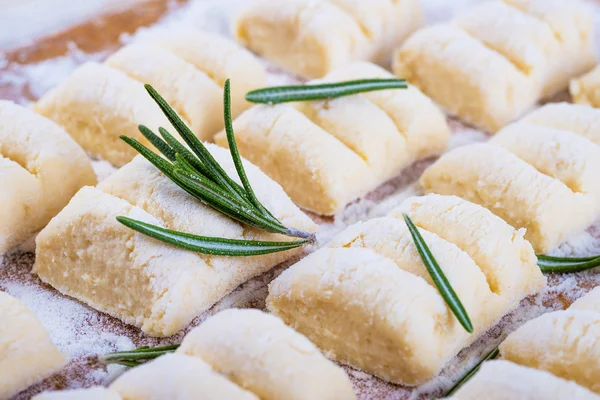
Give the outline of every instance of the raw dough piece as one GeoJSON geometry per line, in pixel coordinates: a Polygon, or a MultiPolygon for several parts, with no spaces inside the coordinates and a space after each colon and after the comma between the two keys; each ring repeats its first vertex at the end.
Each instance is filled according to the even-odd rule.
{"type": "Polygon", "coordinates": [[[598,66],[588,73],[571,81],[569,88],[570,93],[574,102],[578,104],[588,105],[594,107],[600,107],[600,66],[598,66]]]}
{"type": "Polygon", "coordinates": [[[122,397],[116,391],[101,387],[93,387],[95,388],[67,390],[60,391],[44,392],[32,398],[32,400],[122,400],[122,397]]]}
{"type": "Polygon", "coordinates": [[[417,32],[398,49],[394,59],[394,72],[420,88],[435,101],[451,113],[481,128],[494,132],[518,117],[534,105],[540,98],[549,96],[566,88],[570,79],[586,71],[597,62],[593,40],[593,19],[582,10],[580,1],[514,0],[485,2],[458,16],[452,23],[427,27],[417,32]],[[580,33],[579,38],[563,33],[569,29],[580,33]]]}
{"type": "Polygon", "coordinates": [[[18,300],[5,293],[0,291],[0,348],[0,399],[8,399],[25,389],[29,386],[58,371],[66,364],[65,356],[58,350],[52,342],[48,333],[34,314],[18,300]]]}
{"type": "Polygon", "coordinates": [[[84,151],[59,126],[27,109],[6,100],[0,100],[0,205],[0,255],[29,237],[42,228],[67,204],[70,199],[82,186],[95,184],[96,176],[84,151]]]}
{"type": "Polygon", "coordinates": [[[315,346],[303,336],[284,324],[280,319],[260,311],[251,309],[230,309],[212,316],[187,335],[177,352],[202,358],[216,370],[222,373],[241,386],[255,393],[263,400],[287,399],[292,400],[334,400],[355,399],[351,383],[343,370],[325,358],[315,346]]]}
{"type": "MultiPolygon", "coordinates": [[[[367,193],[394,176],[414,161],[443,151],[449,138],[449,130],[443,115],[431,101],[414,87],[408,89],[388,90],[344,97],[325,101],[302,102],[296,104],[258,105],[246,111],[234,121],[237,143],[241,154],[257,165],[271,177],[282,185],[286,191],[299,206],[319,214],[331,215],[340,211],[351,201],[367,193]]],[[[325,77],[324,81],[336,81],[369,77],[391,77],[390,73],[372,64],[361,62],[344,67],[325,77]]],[[[216,144],[227,146],[226,134],[222,132],[215,137],[216,144]]]]}
{"type": "Polygon", "coordinates": [[[259,400],[255,395],[239,387],[230,381],[224,376],[212,370],[208,364],[199,358],[178,354],[167,354],[153,361],[128,371],[111,384],[110,389],[119,393],[123,400],[162,400],[166,399],[195,400],[259,400]]]}
{"type": "Polygon", "coordinates": [[[122,48],[106,60],[106,65],[120,70],[138,81],[152,85],[179,114],[190,123],[190,127],[200,140],[211,141],[214,134],[223,129],[223,90],[203,72],[198,70],[192,65],[168,51],[156,46],[140,44],[131,44],[122,48]]]}
{"type": "Polygon", "coordinates": [[[272,0],[262,0],[249,6],[237,19],[235,29],[236,38],[250,49],[282,67],[309,78],[318,78],[333,70],[353,61],[362,60],[381,62],[389,62],[389,55],[393,47],[398,45],[405,37],[423,24],[423,17],[419,2],[415,0],[407,0],[394,2],[387,0],[375,0],[367,2],[356,0],[332,0],[326,1],[304,0],[288,0],[282,4],[272,0]]]}
{"type": "Polygon", "coordinates": [[[455,197],[428,196],[409,199],[389,216],[350,226],[331,241],[330,245],[313,253],[282,273],[270,286],[267,304],[269,310],[310,339],[331,357],[390,381],[412,386],[421,384],[434,377],[449,360],[512,309],[525,297],[541,290],[545,285],[545,280],[535,263],[536,258],[532,248],[519,233],[485,209],[455,197]],[[402,217],[402,211],[411,215],[468,312],[475,329],[474,335],[467,333],[444,302],[421,260],[402,217]],[[501,265],[504,260],[515,260],[514,264],[501,265]],[[509,286],[518,281],[516,287],[509,286]]]}
{"type": "Polygon", "coordinates": [[[137,154],[135,150],[119,139],[120,135],[136,138],[148,146],[149,144],[137,129],[139,124],[145,125],[156,132],[160,126],[170,129],[171,125],[148,94],[141,83],[134,80],[122,72],[104,65],[89,62],[81,66],[56,87],[44,95],[35,105],[35,111],[59,124],[88,152],[93,156],[105,159],[117,167],[127,163],[137,154]]]}
{"type": "MultiPolygon", "coordinates": [[[[253,54],[233,41],[219,35],[194,29],[190,27],[169,27],[167,31],[159,30],[150,33],[141,40],[147,40],[151,45],[162,47],[191,64],[211,78],[219,87],[223,87],[226,79],[231,79],[232,118],[251,106],[245,99],[246,92],[267,86],[267,79],[265,69],[253,54]]],[[[217,114],[223,125],[223,115],[222,111],[217,114]]],[[[222,108],[222,93],[220,99],[222,108]]]]}
{"type": "Polygon", "coordinates": [[[477,144],[461,147],[446,154],[424,172],[419,182],[425,191],[448,195],[453,194],[486,207],[515,227],[528,229],[525,236],[538,252],[547,252],[568,237],[585,229],[597,218],[600,211],[600,184],[597,177],[600,172],[600,154],[599,137],[594,128],[600,121],[600,112],[589,107],[563,104],[550,104],[535,111],[521,121],[505,127],[486,144],[477,144]]]}
{"type": "Polygon", "coordinates": [[[524,117],[521,121],[538,125],[555,129],[570,131],[585,137],[600,146],[600,110],[591,107],[563,102],[561,103],[549,103],[537,109],[524,117]]]}
{"type": "Polygon", "coordinates": [[[495,360],[493,361],[485,362],[475,376],[469,379],[451,398],[457,400],[478,400],[482,399],[493,400],[562,400],[566,399],[575,400],[599,400],[600,397],[573,382],[559,378],[547,372],[525,367],[503,360],[495,360]]]}
{"type": "Polygon", "coordinates": [[[500,349],[503,358],[522,365],[547,371],[559,377],[573,381],[595,392],[600,394],[600,366],[598,362],[600,355],[600,348],[597,340],[600,335],[600,289],[595,289],[571,305],[567,310],[548,313],[527,322],[515,331],[501,344],[500,349]]]}
{"type": "MultiPolygon", "coordinates": [[[[169,336],[181,329],[195,317],[243,282],[263,273],[279,263],[302,251],[298,249],[261,256],[245,257],[222,257],[198,254],[161,243],[133,231],[117,222],[114,217],[121,215],[163,226],[167,228],[200,235],[232,238],[264,240],[292,240],[291,238],[265,233],[242,225],[216,212],[187,194],[140,156],[115,173],[96,188],[83,188],[71,202],[38,236],[34,270],[42,279],[63,293],[76,298],[100,310],[141,328],[146,333],[153,336],[169,336]]],[[[297,209],[279,186],[246,161],[246,171],[258,197],[268,209],[286,225],[305,230],[315,230],[315,224],[297,209]]],[[[237,177],[229,152],[213,145],[207,145],[214,157],[232,177],[237,177]]]]}

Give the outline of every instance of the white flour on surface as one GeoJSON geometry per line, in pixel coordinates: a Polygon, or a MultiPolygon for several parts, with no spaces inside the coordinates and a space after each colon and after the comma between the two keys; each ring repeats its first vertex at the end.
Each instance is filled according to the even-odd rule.
{"type": "MultiPolygon", "coordinates": [[[[145,337],[138,329],[128,326],[77,301],[60,295],[29,272],[33,264],[31,241],[24,249],[0,258],[0,288],[23,301],[40,319],[48,329],[53,340],[62,351],[71,355],[72,361],[62,373],[31,388],[16,398],[24,399],[47,388],[75,388],[106,383],[123,369],[113,367],[107,369],[95,362],[93,356],[143,345],[158,345],[179,342],[190,327],[172,338],[156,339],[145,337]]],[[[413,399],[438,397],[461,375],[497,344],[503,334],[509,333],[526,321],[546,312],[563,308],[600,282],[600,277],[591,272],[549,277],[550,285],[543,294],[522,301],[522,305],[449,363],[441,374],[430,382],[414,390],[391,385],[373,377],[369,374],[346,367],[361,400],[413,399]]],[[[408,197],[419,194],[415,180],[432,160],[427,160],[415,164],[398,177],[383,185],[374,192],[348,206],[344,212],[334,218],[314,218],[320,223],[319,244],[324,244],[351,223],[384,215],[408,197]]],[[[87,61],[102,61],[108,54],[103,52],[92,54],[83,53],[73,45],[67,55],[30,65],[11,65],[7,72],[0,73],[0,84],[21,88],[26,87],[33,98],[38,98],[68,75],[80,64],[87,61]]],[[[134,35],[122,35],[122,43],[129,43],[155,31],[183,24],[189,24],[202,29],[229,35],[231,22],[236,10],[252,0],[196,0],[181,8],[172,12],[154,26],[142,29],[134,35]]],[[[212,314],[226,308],[237,307],[263,308],[269,282],[298,259],[293,259],[265,274],[242,285],[214,306],[209,312],[197,317],[191,325],[196,325],[212,314]]],[[[600,226],[595,225],[586,232],[565,242],[555,251],[555,255],[587,255],[600,253],[600,226]]],[[[458,13],[483,0],[423,0],[427,21],[431,23],[446,21],[458,13]]],[[[487,135],[450,118],[452,133],[449,148],[487,140],[487,135]]],[[[269,65],[269,81],[272,85],[295,83],[297,79],[269,65]]],[[[103,180],[115,170],[108,162],[95,159],[92,163],[99,180],[103,180]]],[[[0,67],[8,63],[0,52],[0,67]]],[[[600,12],[596,12],[596,19],[600,26],[600,12]]]]}

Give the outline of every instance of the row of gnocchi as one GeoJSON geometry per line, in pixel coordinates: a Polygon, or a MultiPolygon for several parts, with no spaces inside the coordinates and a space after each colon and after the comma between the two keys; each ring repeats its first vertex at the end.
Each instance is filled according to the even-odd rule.
{"type": "MultiPolygon", "coordinates": [[[[86,64],[34,106],[35,111],[61,125],[87,151],[123,168],[96,187],[78,188],[96,183],[85,155],[56,124],[8,102],[0,103],[0,153],[7,168],[9,206],[0,243],[8,248],[51,221],[37,238],[35,273],[56,289],[156,336],[170,336],[240,284],[297,254],[299,250],[241,259],[192,254],[139,235],[116,223],[115,216],[123,215],[176,230],[217,237],[271,240],[286,240],[238,224],[192,199],[149,164],[117,140],[120,133],[143,140],[136,128],[140,122],[154,129],[170,126],[143,90],[142,81],[154,85],[201,139],[224,145],[221,87],[226,77],[232,77],[234,124],[241,153],[262,170],[247,163],[246,169],[261,201],[286,225],[315,231],[316,225],[293,204],[320,214],[332,214],[396,174],[415,160],[443,152],[450,132],[443,115],[423,92],[465,120],[496,130],[543,97],[565,87],[567,80],[591,67],[586,17],[569,7],[535,6],[539,1],[488,2],[450,26],[425,28],[408,40],[396,65],[421,89],[390,90],[325,101],[249,108],[243,96],[250,89],[265,86],[265,72],[253,55],[223,38],[188,30],[126,46],[102,64],[86,64]],[[526,39],[523,49],[475,23],[502,14],[498,21],[520,21],[514,34],[526,39]],[[546,65],[535,40],[544,40],[539,19],[546,20],[555,34],[544,55],[570,61],[568,65],[546,65]],[[39,132],[57,132],[54,145],[46,145],[39,132]],[[497,88],[483,83],[500,76],[508,77],[497,88]],[[510,97],[495,109],[498,91],[510,97]],[[452,93],[465,101],[445,100],[452,93]],[[578,51],[577,62],[565,52],[578,51]],[[495,68],[482,70],[484,61],[495,68]]],[[[490,143],[463,147],[445,155],[420,178],[423,191],[460,197],[433,195],[410,200],[388,216],[350,227],[326,246],[292,267],[271,284],[268,309],[309,338],[330,357],[394,382],[415,386],[435,376],[443,365],[526,297],[541,290],[546,282],[536,265],[535,251],[545,252],[597,219],[600,190],[593,178],[598,169],[600,112],[585,106],[559,104],[546,106],[500,131],[490,143]],[[475,335],[466,335],[435,288],[399,216],[408,210],[474,320],[475,335]]],[[[348,17],[342,0],[316,3],[316,10],[297,4],[299,11],[277,6],[239,19],[238,33],[249,48],[277,61],[274,54],[290,47],[296,13],[302,16],[296,29],[316,31],[302,36],[311,55],[322,49],[332,52],[323,58],[339,57],[339,41],[320,43],[331,24],[324,16],[348,17]],[[269,35],[269,28],[290,27],[289,36],[269,35]],[[261,48],[257,43],[281,38],[285,45],[261,48]]],[[[374,42],[386,47],[391,24],[376,24],[378,13],[361,7],[352,17],[371,16],[355,34],[367,35],[371,55],[351,57],[377,60],[374,42]]],[[[342,63],[323,78],[326,82],[392,75],[369,62],[342,63]]],[[[224,148],[207,145],[229,174],[235,170],[224,148]]],[[[506,24],[481,25],[512,32],[506,24]]],[[[348,46],[359,48],[362,40],[347,39],[348,46]]]]}
{"type": "MultiPolygon", "coordinates": [[[[352,384],[342,369],[324,357],[311,342],[275,317],[257,310],[230,309],[210,317],[187,335],[175,353],[162,356],[153,361],[124,373],[107,388],[50,392],[45,392],[34,397],[35,400],[93,399],[98,400],[144,400],[178,398],[183,399],[230,400],[276,400],[281,399],[314,400],[355,399],[352,384]]],[[[0,313],[3,323],[0,333],[0,343],[3,347],[0,363],[0,398],[6,400],[28,386],[60,370],[68,360],[51,342],[48,334],[35,316],[22,303],[0,291],[0,313]]]]}

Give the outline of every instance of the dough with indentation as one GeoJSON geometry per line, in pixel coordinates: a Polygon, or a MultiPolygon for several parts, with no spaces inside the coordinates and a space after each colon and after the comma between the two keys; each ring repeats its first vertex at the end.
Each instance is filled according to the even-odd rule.
{"type": "MultiPolygon", "coordinates": [[[[420,179],[420,185],[426,192],[458,196],[487,208],[516,228],[526,228],[525,238],[530,241],[537,252],[545,252],[553,248],[569,236],[585,229],[594,220],[597,207],[594,202],[594,198],[581,193],[575,193],[559,180],[542,173],[529,164],[502,147],[488,143],[468,145],[458,148],[444,155],[423,173],[420,179]],[[569,210],[568,218],[563,210],[569,210]]],[[[522,134],[527,135],[526,129],[522,134]]]]}
{"type": "Polygon", "coordinates": [[[598,400],[600,397],[573,382],[559,378],[547,372],[525,367],[503,360],[496,360],[483,363],[479,371],[462,386],[451,398],[457,400],[479,400],[484,398],[491,400],[561,400],[565,399],[580,400],[598,400]]]}
{"type": "Polygon", "coordinates": [[[343,370],[325,358],[311,342],[272,315],[253,309],[230,309],[216,314],[191,331],[185,338],[177,352],[183,354],[202,358],[216,370],[228,376],[234,382],[258,395],[263,400],[289,399],[294,400],[350,400],[355,398],[351,383],[343,370]]]}
{"type": "Polygon", "coordinates": [[[85,153],[71,138],[67,133],[54,123],[34,113],[28,109],[6,100],[0,100],[0,205],[0,254],[4,253],[41,229],[64,207],[80,187],[96,183],[96,176],[85,153]]]}
{"type": "Polygon", "coordinates": [[[523,298],[544,288],[546,281],[536,265],[536,257],[530,245],[522,239],[522,235],[490,212],[456,197],[428,196],[409,200],[389,216],[352,225],[337,236],[325,247],[318,250],[285,271],[269,285],[268,309],[306,336],[331,357],[390,381],[412,386],[426,382],[438,373],[445,363],[516,306],[523,298]],[[474,334],[467,333],[441,297],[419,255],[402,217],[402,212],[413,214],[421,233],[466,309],[474,326],[474,334]],[[498,264],[509,260],[514,263],[500,266],[498,264]],[[483,251],[490,253],[487,257],[477,254],[483,251]],[[476,265],[475,258],[485,266],[476,265]],[[424,229],[420,224],[427,225],[430,230],[424,229]],[[479,223],[481,231],[476,230],[479,223]]]}
{"type": "Polygon", "coordinates": [[[224,376],[212,370],[208,364],[201,359],[180,354],[167,354],[143,365],[127,371],[110,385],[110,389],[119,393],[123,400],[162,400],[166,399],[223,400],[258,400],[258,397],[234,384],[224,376]]]}
{"type": "Polygon", "coordinates": [[[101,64],[90,62],[82,65],[56,87],[44,95],[35,105],[35,111],[59,124],[89,153],[95,157],[100,157],[119,167],[127,163],[138,153],[118,137],[122,135],[137,139],[148,146],[149,144],[138,130],[138,125],[142,124],[157,132],[159,126],[172,130],[171,125],[144,88],[143,84],[129,77],[123,72],[101,64]]]}
{"type": "Polygon", "coordinates": [[[34,314],[18,300],[0,290],[0,347],[0,399],[6,399],[10,398],[31,385],[47,377],[60,370],[67,363],[65,357],[53,344],[48,333],[34,314]]]}
{"type": "MultiPolygon", "coordinates": [[[[244,239],[285,241],[293,238],[267,233],[244,226],[214,211],[183,191],[144,159],[139,156],[95,188],[87,187],[81,190],[38,236],[34,270],[41,278],[61,292],[76,298],[127,323],[140,327],[146,333],[153,336],[170,336],[186,325],[197,315],[208,308],[243,282],[263,273],[302,250],[298,249],[259,256],[245,257],[222,257],[199,254],[164,244],[134,231],[118,223],[115,218],[120,215],[160,225],[167,228],[199,235],[244,239]]],[[[244,162],[246,172],[260,201],[287,226],[305,230],[315,230],[315,224],[295,206],[280,187],[248,162],[244,162]]],[[[214,157],[233,178],[236,174],[229,152],[213,145],[206,145],[214,157]]]]}
{"type": "MultiPolygon", "coordinates": [[[[398,174],[414,161],[444,151],[449,137],[449,129],[442,113],[430,100],[414,87],[403,89],[393,89],[321,101],[304,102],[292,104],[258,105],[246,111],[233,122],[237,144],[242,155],[254,163],[280,184],[298,205],[319,214],[330,215],[339,212],[350,202],[367,193],[398,174]]],[[[333,72],[322,80],[310,82],[336,81],[372,77],[390,78],[390,73],[372,64],[362,62],[349,65],[333,72]]],[[[216,144],[227,146],[226,134],[222,132],[215,137],[216,144]]]]}
{"type": "Polygon", "coordinates": [[[184,119],[190,123],[190,127],[199,139],[203,141],[211,141],[214,134],[223,128],[223,89],[203,72],[197,69],[191,64],[178,57],[172,53],[159,47],[146,44],[131,44],[122,48],[106,60],[106,65],[119,70],[142,83],[152,85],[161,95],[184,119]]]}
{"type": "Polygon", "coordinates": [[[374,0],[367,3],[355,0],[337,0],[325,1],[303,0],[289,0],[281,4],[271,0],[261,0],[250,5],[237,18],[234,32],[238,40],[250,49],[284,68],[309,78],[318,78],[333,70],[351,62],[361,60],[387,62],[392,48],[423,23],[423,18],[419,2],[412,0],[397,2],[382,0],[374,0]]]}
{"type": "MultiPolygon", "coordinates": [[[[261,63],[251,52],[240,46],[233,41],[219,35],[185,26],[152,30],[141,35],[142,41],[165,49],[193,65],[212,79],[221,89],[227,79],[231,79],[231,98],[232,116],[233,118],[252,105],[244,99],[247,92],[267,86],[266,70],[261,63]]],[[[223,120],[222,110],[217,116],[223,120]]]]}
{"type": "Polygon", "coordinates": [[[489,131],[494,132],[523,114],[541,98],[548,97],[566,88],[570,79],[586,71],[596,63],[595,47],[593,41],[593,20],[583,9],[580,1],[504,0],[486,1],[461,14],[450,23],[427,27],[416,32],[395,52],[393,69],[396,75],[405,78],[418,87],[449,112],[470,123],[489,131]]]}

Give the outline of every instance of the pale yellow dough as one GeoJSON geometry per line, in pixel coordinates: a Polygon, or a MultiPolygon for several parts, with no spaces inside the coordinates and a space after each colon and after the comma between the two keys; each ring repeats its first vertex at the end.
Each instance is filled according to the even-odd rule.
{"type": "Polygon", "coordinates": [[[539,0],[494,0],[482,3],[459,15],[451,23],[423,28],[412,35],[397,51],[394,58],[394,73],[420,88],[435,101],[451,113],[466,121],[493,133],[531,108],[540,98],[548,97],[566,88],[570,79],[590,69],[597,62],[593,40],[593,20],[579,1],[539,0]]]}
{"type": "Polygon", "coordinates": [[[520,233],[483,208],[453,196],[428,195],[424,197],[410,198],[388,216],[350,226],[327,245],[285,271],[270,285],[267,308],[310,339],[330,357],[392,382],[412,386],[421,384],[434,377],[449,360],[512,309],[525,297],[541,290],[547,282],[539,270],[533,250],[520,233]],[[474,326],[474,334],[467,333],[447,306],[432,281],[415,247],[402,216],[403,211],[410,214],[466,309],[474,326]]]}
{"type": "MultiPolygon", "coordinates": [[[[266,255],[240,258],[203,255],[163,244],[133,231],[117,222],[115,217],[120,215],[160,225],[167,228],[200,235],[244,239],[269,240],[293,240],[246,227],[214,211],[184,192],[144,159],[139,156],[95,188],[87,187],[81,190],[68,205],[38,236],[34,270],[42,279],[63,293],[76,298],[100,310],[138,327],[151,336],[169,336],[186,326],[190,321],[240,284],[264,272],[302,250],[298,249],[266,255]]],[[[284,225],[305,230],[315,230],[315,224],[296,207],[277,184],[264,175],[255,167],[245,162],[246,171],[259,199],[284,225]]],[[[212,145],[206,146],[231,177],[237,176],[228,151],[212,145]]]]}
{"type": "Polygon", "coordinates": [[[34,314],[18,300],[0,290],[0,347],[0,399],[8,399],[25,389],[29,386],[58,371],[66,364],[66,358],[53,344],[48,333],[34,314]]]}
{"type": "Polygon", "coordinates": [[[191,331],[185,338],[177,352],[191,356],[200,357],[213,367],[239,385],[251,391],[264,400],[288,399],[293,400],[350,400],[355,398],[351,383],[343,370],[325,358],[309,340],[286,325],[278,318],[258,310],[248,309],[230,309],[216,314],[191,331]]]}
{"type": "Polygon", "coordinates": [[[42,228],[67,204],[70,199],[82,186],[95,184],[96,176],[85,153],[71,138],[68,134],[53,122],[36,114],[28,109],[6,100],[0,100],[0,205],[0,254],[4,253],[42,228]]]}
{"type": "Polygon", "coordinates": [[[486,207],[515,227],[527,229],[525,236],[539,253],[547,252],[572,235],[582,231],[595,221],[600,212],[600,183],[597,178],[600,168],[600,140],[594,128],[600,121],[600,112],[589,107],[561,103],[547,105],[533,112],[521,121],[507,126],[499,132],[487,144],[474,144],[458,148],[444,155],[424,172],[420,180],[421,187],[427,192],[459,196],[486,207]]]}
{"type": "Polygon", "coordinates": [[[106,65],[121,70],[129,76],[143,83],[152,85],[179,114],[190,123],[190,127],[199,139],[205,141],[210,141],[215,134],[223,128],[222,104],[223,100],[222,88],[203,72],[198,70],[192,65],[168,51],[156,46],[140,44],[131,44],[122,48],[106,60],[106,65]]]}
{"type": "Polygon", "coordinates": [[[573,101],[578,104],[588,105],[594,107],[600,107],[600,66],[598,66],[585,75],[572,80],[571,79],[569,90],[573,101]]]}
{"type": "Polygon", "coordinates": [[[576,382],[596,393],[600,394],[600,367],[597,361],[600,356],[600,348],[597,340],[600,335],[600,288],[596,288],[589,293],[572,304],[567,310],[548,313],[527,322],[507,337],[500,347],[502,357],[510,361],[529,367],[547,371],[559,377],[576,382]]]}
{"type": "MultiPolygon", "coordinates": [[[[211,78],[221,89],[227,79],[231,80],[232,117],[235,117],[252,105],[244,99],[247,92],[267,86],[267,79],[265,69],[253,54],[231,40],[219,35],[194,29],[190,27],[169,27],[168,31],[156,30],[155,34],[150,33],[143,39],[153,46],[158,46],[165,49],[191,64],[211,78]]],[[[222,128],[223,125],[222,100],[222,93],[220,100],[221,111],[210,119],[219,119],[222,128]]]]}
{"type": "Polygon", "coordinates": [[[198,358],[179,354],[168,354],[144,365],[128,371],[111,384],[110,389],[119,393],[123,400],[161,400],[165,399],[196,400],[258,400],[257,396],[239,387],[230,381],[226,377],[211,369],[210,365],[198,358]]]}
{"type": "Polygon", "coordinates": [[[462,386],[451,398],[455,400],[479,400],[483,399],[492,400],[562,400],[566,399],[575,400],[598,400],[600,397],[575,383],[555,376],[547,372],[525,367],[504,360],[497,360],[484,363],[479,371],[462,386]]]}
{"type": "MultiPolygon", "coordinates": [[[[350,202],[374,189],[397,174],[415,160],[443,152],[449,137],[449,129],[443,115],[435,105],[415,87],[406,89],[387,90],[323,101],[304,102],[295,104],[258,105],[246,111],[233,122],[237,143],[242,155],[257,165],[274,180],[280,183],[296,204],[315,213],[329,215],[339,212],[350,202]]],[[[371,77],[391,77],[390,73],[370,63],[361,62],[349,65],[333,72],[324,78],[325,82],[371,77]]],[[[227,146],[226,134],[222,132],[215,137],[216,144],[227,146]]]]}
{"type": "Polygon", "coordinates": [[[95,387],[87,389],[79,389],[45,392],[33,397],[32,400],[122,400],[122,397],[116,392],[107,388],[99,387],[95,387]]]}
{"type": "Polygon", "coordinates": [[[283,3],[272,0],[260,0],[250,5],[238,16],[234,30],[235,37],[248,48],[284,68],[308,78],[319,78],[331,71],[353,61],[364,60],[384,63],[389,62],[391,50],[401,42],[405,37],[423,24],[423,17],[420,2],[415,0],[393,1],[385,0],[374,0],[367,2],[359,0],[330,0],[326,1],[304,0],[287,0],[283,3]]]}
{"type": "Polygon", "coordinates": [[[137,154],[135,150],[122,141],[119,136],[123,135],[137,139],[145,144],[149,144],[138,130],[138,125],[142,124],[157,132],[159,126],[172,130],[169,122],[148,94],[141,83],[129,77],[125,73],[107,66],[90,62],[81,66],[56,87],[44,95],[35,105],[35,111],[59,124],[89,153],[95,157],[101,157],[116,166],[121,166],[127,163],[137,154]]]}

